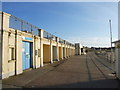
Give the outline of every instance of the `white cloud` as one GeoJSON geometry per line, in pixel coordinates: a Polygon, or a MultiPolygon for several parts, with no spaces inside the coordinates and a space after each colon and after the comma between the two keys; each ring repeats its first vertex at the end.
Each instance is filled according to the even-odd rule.
{"type": "MultiPolygon", "coordinates": [[[[67,40],[73,43],[81,43],[83,45],[91,47],[93,46],[98,47],[110,47],[111,42],[110,44],[110,38],[106,37],[68,37],[67,40]]],[[[116,41],[117,39],[118,38],[113,38],[113,41],[116,41]]]]}

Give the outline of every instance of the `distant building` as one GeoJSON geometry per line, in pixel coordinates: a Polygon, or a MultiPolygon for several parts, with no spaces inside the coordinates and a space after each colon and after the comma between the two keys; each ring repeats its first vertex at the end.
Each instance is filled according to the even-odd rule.
{"type": "MultiPolygon", "coordinates": [[[[104,51],[111,52],[111,47],[91,47],[91,50],[104,51]]],[[[115,49],[115,47],[112,47],[113,52],[115,49]]]]}
{"type": "Polygon", "coordinates": [[[83,46],[79,43],[75,43],[75,54],[78,55],[82,55],[86,54],[84,46],[83,46]]]}

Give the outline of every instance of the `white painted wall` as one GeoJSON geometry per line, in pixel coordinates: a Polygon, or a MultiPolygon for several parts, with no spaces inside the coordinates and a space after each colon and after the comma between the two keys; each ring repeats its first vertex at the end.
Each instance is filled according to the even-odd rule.
{"type": "MultiPolygon", "coordinates": [[[[1,62],[0,62],[0,66],[1,66],[2,66],[2,75],[3,80],[5,78],[9,78],[7,77],[12,76],[15,74],[15,70],[17,75],[23,73],[22,66],[22,43],[23,39],[24,41],[28,41],[34,44],[31,46],[33,47],[32,56],[33,69],[34,68],[36,67],[37,68],[41,66],[42,68],[43,64],[43,58],[45,54],[46,55],[45,59],[46,57],[47,59],[46,58],[47,61],[45,62],[49,62],[51,61],[52,63],[52,58],[51,58],[53,54],[51,53],[53,52],[52,48],[52,44],[55,44],[52,41],[47,39],[43,38],[43,31],[45,30],[41,30],[41,38],[39,37],[33,37],[35,36],[29,33],[23,32],[19,30],[15,30],[11,28],[9,28],[9,20],[10,14],[4,13],[4,19],[3,32],[4,30],[3,35],[3,43],[0,39],[0,48],[1,50],[1,42],[2,44],[2,52],[0,52],[0,59],[1,58],[1,54],[2,54],[2,59],[0,61],[3,60],[2,61],[2,65],[1,65],[1,62]],[[10,48],[16,49],[14,51],[14,53],[16,57],[15,57],[11,59],[8,57],[11,56],[11,52],[7,52],[11,50],[10,48]],[[38,53],[35,57],[35,50],[37,50],[40,49],[40,54],[38,58],[38,53]],[[30,41],[28,40],[24,40],[23,36],[24,37],[29,37],[33,39],[30,41]],[[43,54],[44,52],[43,51],[47,52],[44,54],[43,54]],[[15,32],[16,34],[16,39],[15,36],[15,32]],[[48,54],[47,56],[46,54],[48,54]],[[9,63],[8,61],[9,59],[9,63]],[[16,60],[16,64],[15,62],[16,60]]],[[[64,54],[65,59],[66,57],[66,48],[70,47],[66,45],[66,43],[64,44],[63,45],[61,49],[62,55],[62,59],[63,57],[63,52],[64,54]],[[64,46],[64,51],[63,49],[64,46]]],[[[59,53],[58,44],[57,42],[56,49],[54,49],[54,54],[55,56],[53,57],[59,59],[57,53],[59,53]]],[[[74,46],[71,46],[72,54],[70,55],[74,55],[74,48],[75,50],[74,46]]],[[[0,34],[0,38],[1,40],[1,32],[0,34]]]]}
{"type": "Polygon", "coordinates": [[[82,44],[78,43],[76,43],[75,46],[76,50],[75,48],[75,54],[77,55],[81,55],[82,54],[81,49],[82,48],[83,48],[82,44]]]}
{"type": "MultiPolygon", "coordinates": [[[[116,62],[116,72],[119,79],[120,79],[120,48],[117,48],[116,51],[116,59],[117,57],[116,62]]],[[[120,1],[118,4],[118,40],[120,40],[120,24],[119,26],[120,22],[120,1]]]]}
{"type": "Polygon", "coordinates": [[[2,42],[1,35],[1,26],[2,14],[0,12],[0,89],[2,89],[2,79],[1,81],[2,77],[2,66],[1,68],[2,64],[2,45],[1,40],[2,42]]]}

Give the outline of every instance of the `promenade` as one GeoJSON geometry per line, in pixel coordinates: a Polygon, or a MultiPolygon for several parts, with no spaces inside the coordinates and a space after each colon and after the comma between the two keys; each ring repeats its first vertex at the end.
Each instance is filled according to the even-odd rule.
{"type": "Polygon", "coordinates": [[[106,63],[104,66],[104,63],[101,63],[100,58],[96,56],[93,52],[91,52],[86,55],[77,56],[73,56],[66,60],[62,60],[58,62],[52,63],[54,64],[47,65],[44,67],[37,69],[25,71],[23,74],[16,76],[11,77],[3,80],[3,88],[119,88],[120,82],[119,84],[119,80],[117,80],[115,76],[110,73],[114,72],[109,68],[109,65],[107,68],[106,63]]]}

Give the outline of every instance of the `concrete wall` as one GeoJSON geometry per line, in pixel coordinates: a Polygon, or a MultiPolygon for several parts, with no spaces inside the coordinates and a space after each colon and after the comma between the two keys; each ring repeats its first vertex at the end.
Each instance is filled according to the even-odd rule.
{"type": "MultiPolygon", "coordinates": [[[[2,66],[2,30],[1,23],[0,24],[0,66],[2,66]]],[[[0,79],[2,79],[2,67],[0,67],[0,79]]],[[[3,22],[2,21],[2,13],[0,13],[0,22],[3,22]]]]}
{"type": "Polygon", "coordinates": [[[16,73],[17,75],[22,73],[23,72],[22,69],[22,32],[18,30],[16,32],[17,36],[16,34],[16,43],[15,41],[16,45],[16,73]],[[21,52],[21,53],[20,54],[20,52],[21,52]]]}
{"type": "MultiPolygon", "coordinates": [[[[10,71],[9,68],[8,62],[9,64],[8,60],[8,56],[10,56],[5,54],[7,54],[9,49],[8,44],[9,43],[8,40],[9,40],[8,37],[9,33],[8,35],[9,29],[9,16],[11,15],[7,14],[4,14],[3,18],[4,22],[3,20],[4,23],[3,28],[3,34],[2,47],[2,78],[9,77],[9,73],[15,73],[13,72],[8,72],[10,71]]],[[[10,63],[11,63],[11,62],[10,61],[10,63]]]]}
{"type": "Polygon", "coordinates": [[[8,14],[4,13],[3,17],[4,19],[3,32],[2,36],[3,36],[2,42],[0,42],[2,47],[1,54],[2,52],[2,79],[7,78],[10,76],[21,74],[23,73],[22,64],[23,63],[22,58],[23,47],[22,43],[23,41],[30,42],[31,44],[31,52],[32,54],[31,59],[32,67],[30,68],[36,68],[43,67],[44,65],[44,63],[53,63],[53,59],[57,59],[59,62],[59,59],[61,59],[74,55],[75,46],[71,46],[61,43],[60,43],[57,41],[55,41],[43,38],[43,34],[44,30],[41,29],[40,31],[41,35],[39,36],[34,36],[33,34],[26,32],[9,28],[9,22],[10,14],[8,14]],[[27,40],[26,38],[30,38],[32,40],[27,40]]]}
{"type": "MultiPolygon", "coordinates": [[[[22,73],[23,72],[22,67],[22,41],[26,41],[28,40],[24,40],[23,37],[28,37],[32,38],[32,41],[27,41],[30,42],[34,43],[34,37],[33,36],[33,35],[23,32],[19,31],[20,30],[9,29],[9,31],[5,31],[5,29],[3,35],[3,40],[2,45],[3,47],[2,58],[3,56],[2,61],[2,69],[3,67],[2,72],[2,78],[6,78],[13,75],[17,75],[22,73]]],[[[34,63],[34,49],[33,51],[32,57],[33,69],[36,65],[34,63]]],[[[33,45],[32,47],[34,47],[34,44],[33,45]]]]}
{"type": "Polygon", "coordinates": [[[40,41],[40,37],[36,36],[34,38],[35,46],[34,44],[35,53],[34,57],[35,59],[35,65],[36,67],[34,68],[39,68],[41,65],[41,61],[39,60],[41,60],[40,56],[41,58],[41,54],[40,49],[41,51],[40,44],[41,44],[40,41]]]}
{"type": "Polygon", "coordinates": [[[8,68],[9,76],[14,75],[15,75],[15,59],[16,61],[15,54],[15,48],[16,50],[15,45],[15,30],[10,30],[10,32],[8,32],[8,54],[9,52],[8,61],[8,68]]]}
{"type": "Polygon", "coordinates": [[[76,43],[75,46],[75,54],[78,55],[83,55],[87,53],[85,53],[85,49],[80,43],[76,43]]]}

